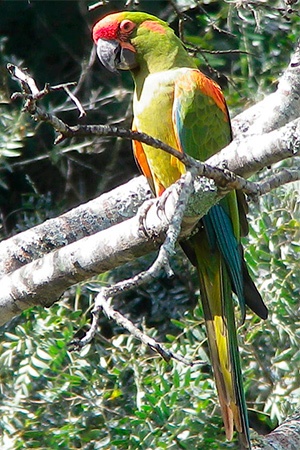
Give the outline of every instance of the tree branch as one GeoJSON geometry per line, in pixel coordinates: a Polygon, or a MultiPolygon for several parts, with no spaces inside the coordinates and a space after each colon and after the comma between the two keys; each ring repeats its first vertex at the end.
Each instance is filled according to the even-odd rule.
{"type": "Polygon", "coordinates": [[[135,217],[122,223],[88,237],[82,239],[52,252],[23,266],[9,274],[2,277],[0,281],[0,309],[1,313],[0,320],[0,326],[23,310],[35,305],[49,306],[55,302],[69,286],[125,263],[157,248],[161,241],[159,239],[155,242],[148,239],[140,233],[138,219],[135,217]]]}
{"type": "Polygon", "coordinates": [[[0,242],[0,277],[19,268],[33,260],[40,258],[44,255],[69,244],[100,231],[108,228],[134,216],[144,201],[152,197],[147,181],[142,177],[138,177],[133,179],[124,185],[122,185],[107,193],[103,194],[97,198],[79,206],[60,216],[46,221],[39,225],[0,242]]]}
{"type": "Polygon", "coordinates": [[[298,409],[292,416],[288,418],[280,425],[274,430],[265,437],[260,437],[256,440],[260,442],[253,446],[253,450],[298,450],[300,445],[300,413],[298,409]]]}
{"type": "MultiPolygon", "coordinates": [[[[104,272],[155,249],[164,241],[166,233],[172,248],[166,244],[162,249],[164,264],[166,264],[168,254],[172,253],[180,230],[180,225],[185,207],[188,202],[188,214],[184,219],[180,236],[188,236],[196,223],[225,192],[218,192],[214,183],[199,179],[194,182],[197,171],[193,168],[192,182],[186,183],[182,180],[187,177],[189,172],[167,190],[160,198],[153,201],[144,218],[144,229],[141,228],[139,215],[119,224],[95,233],[96,228],[92,227],[93,235],[79,240],[47,254],[42,258],[36,259],[0,278],[0,306],[1,312],[0,325],[25,309],[36,304],[48,306],[55,302],[68,287],[99,273],[104,272]],[[194,195],[190,198],[191,188],[194,195]]],[[[31,240],[34,233],[30,230],[12,239],[15,244],[23,246],[22,242],[28,234],[31,240]]],[[[56,228],[62,223],[72,220],[74,214],[68,213],[63,217],[57,219],[56,228]]],[[[37,228],[39,238],[47,238],[45,234],[49,228],[43,224],[37,228]]],[[[11,257],[10,240],[7,240],[4,246],[11,257]]],[[[55,245],[63,246],[65,242],[59,238],[55,245]]],[[[25,262],[19,259],[14,262],[21,265],[25,262]]],[[[41,247],[39,251],[44,252],[45,248],[41,247]]]]}
{"type": "Polygon", "coordinates": [[[218,153],[207,160],[207,163],[213,166],[218,166],[223,162],[228,169],[246,178],[262,169],[285,159],[300,155],[300,117],[288,123],[280,128],[261,135],[238,137],[218,153]]]}
{"type": "MultiPolygon", "coordinates": [[[[177,220],[173,213],[178,207],[182,193],[181,180],[169,188],[159,199],[154,199],[143,220],[143,229],[141,225],[139,215],[88,237],[79,240],[52,252],[39,259],[35,260],[4,276],[0,280],[0,325],[11,319],[15,315],[31,306],[38,304],[45,306],[49,306],[55,302],[69,286],[116,267],[156,249],[164,242],[167,231],[172,220],[177,220]]],[[[217,194],[216,189],[212,187],[211,195],[217,202],[217,194]]],[[[203,206],[203,215],[209,208],[212,200],[203,206]]],[[[187,231],[182,230],[182,237],[190,231],[188,222],[187,231]]],[[[177,227],[179,233],[180,227],[177,227]]]]}
{"type": "MultiPolygon", "coordinates": [[[[168,362],[172,359],[174,359],[186,365],[193,366],[196,362],[189,361],[180,355],[169,350],[162,344],[158,342],[144,333],[132,323],[132,322],[117,311],[113,309],[110,303],[110,298],[106,299],[104,295],[100,292],[95,299],[95,306],[92,312],[93,314],[93,320],[91,328],[85,337],[80,340],[75,340],[70,343],[70,348],[75,350],[83,347],[93,339],[98,328],[98,322],[100,311],[103,311],[107,317],[114,320],[119,325],[125,329],[152,350],[160,354],[164,360],[168,362]]],[[[197,365],[201,362],[197,361],[197,365]]]]}

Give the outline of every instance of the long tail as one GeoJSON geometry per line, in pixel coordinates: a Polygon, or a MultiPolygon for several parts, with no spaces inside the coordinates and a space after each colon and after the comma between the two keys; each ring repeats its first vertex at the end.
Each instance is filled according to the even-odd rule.
{"type": "Polygon", "coordinates": [[[243,386],[233,304],[232,291],[236,292],[241,306],[242,318],[245,314],[246,290],[244,283],[248,284],[249,280],[251,285],[251,294],[255,293],[258,297],[252,301],[258,310],[265,308],[260,296],[249,276],[244,276],[245,269],[239,244],[235,237],[231,221],[221,205],[217,205],[211,209],[207,216],[202,219],[202,225],[196,234],[183,244],[183,248],[191,260],[196,265],[199,277],[201,297],[206,325],[211,358],[227,440],[231,440],[235,428],[238,434],[240,449],[251,449],[248,418],[243,386]]]}
{"type": "MultiPolygon", "coordinates": [[[[246,405],[245,403],[237,342],[236,330],[234,318],[230,283],[226,268],[222,262],[220,256],[214,255],[214,260],[215,270],[213,271],[211,265],[207,267],[203,266],[203,255],[197,246],[197,254],[201,259],[201,264],[197,266],[199,275],[201,295],[211,357],[226,435],[227,439],[231,440],[233,436],[234,426],[238,433],[240,442],[246,448],[250,448],[249,430],[246,405]]],[[[212,262],[212,255],[210,255],[210,265],[212,262]]]]}

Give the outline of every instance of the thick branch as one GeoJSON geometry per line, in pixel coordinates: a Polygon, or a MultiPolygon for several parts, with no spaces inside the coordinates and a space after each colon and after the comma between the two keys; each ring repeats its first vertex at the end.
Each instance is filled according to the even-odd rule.
{"type": "Polygon", "coordinates": [[[3,277],[0,281],[0,326],[23,310],[35,305],[49,306],[55,302],[69,286],[125,263],[144,254],[148,253],[158,247],[160,240],[154,241],[148,240],[140,233],[138,219],[135,217],[122,223],[66,246],[28,264],[3,277]]]}
{"type": "Polygon", "coordinates": [[[148,185],[143,176],[132,180],[124,185],[122,185],[113,190],[70,211],[58,217],[46,221],[39,225],[0,242],[0,277],[32,261],[41,257],[45,254],[112,226],[134,216],[141,205],[146,199],[151,197],[151,193],[148,185]]]}
{"type": "MultiPolygon", "coordinates": [[[[100,201],[101,197],[89,203],[92,207],[89,220],[86,221],[84,231],[79,230],[80,236],[83,233],[92,234],[92,236],[74,241],[74,229],[70,224],[72,217],[78,216],[79,223],[75,225],[75,229],[80,226],[80,217],[88,217],[80,214],[86,209],[84,205],[56,219],[52,219],[58,233],[71,243],[25,265],[17,270],[13,270],[13,264],[10,266],[12,273],[0,279],[0,304],[1,314],[0,325],[31,305],[38,304],[48,306],[56,301],[67,288],[96,274],[106,271],[149,252],[155,249],[163,242],[165,233],[176,208],[177,197],[179,192],[180,181],[170,189],[171,196],[168,189],[160,201],[156,200],[147,213],[145,226],[147,235],[142,234],[137,216],[118,225],[112,226],[107,217],[97,226],[97,216],[95,208],[99,205],[105,209],[105,200],[108,194],[103,195],[104,201],[100,201]],[[65,226],[62,231],[58,231],[60,225],[65,226]],[[101,228],[103,232],[96,232],[101,228]]],[[[187,236],[201,216],[207,213],[210,207],[219,200],[219,195],[214,185],[200,179],[195,184],[198,190],[190,199],[187,209],[189,216],[184,217],[181,236],[187,236]]],[[[34,228],[0,244],[0,250],[5,251],[9,261],[11,255],[17,257],[18,249],[26,249],[26,238],[32,239],[28,246],[34,251],[34,228]],[[10,250],[10,240],[15,247],[10,250]]],[[[37,240],[49,239],[46,233],[49,229],[46,223],[37,227],[37,240]]],[[[28,262],[32,257],[37,258],[45,252],[53,250],[53,246],[48,247],[41,247],[36,254],[25,253],[28,262]]],[[[118,214],[118,206],[114,205],[116,214],[115,218],[124,219],[134,213],[134,209],[126,211],[125,217],[118,214]]],[[[284,181],[291,181],[297,179],[289,172],[283,172],[279,178],[284,177],[284,181]]],[[[269,183],[263,182],[266,190],[278,183],[276,178],[269,183]]],[[[67,243],[63,240],[54,238],[53,245],[60,246],[67,243]]],[[[128,183],[138,187],[139,181],[143,181],[142,177],[134,182],[128,183]]],[[[23,263],[19,258],[14,261],[18,266],[23,263]]],[[[141,201],[140,195],[136,195],[135,201],[141,201]]],[[[141,192],[145,192],[141,184],[141,192]]],[[[107,205],[114,204],[114,200],[107,205]]],[[[119,188],[114,191],[119,193],[119,188]]],[[[100,223],[102,212],[99,218],[100,223]]]]}
{"type": "MultiPolygon", "coordinates": [[[[39,225],[0,242],[0,277],[13,271],[55,250],[103,230],[134,216],[139,208],[145,200],[151,198],[151,193],[145,177],[138,177],[119,187],[87,203],[83,204],[56,218],[50,219],[39,225]]],[[[279,186],[300,179],[300,170],[290,171],[285,170],[260,182],[251,184],[257,189],[257,195],[262,195],[279,186]]],[[[190,228],[194,223],[194,217],[203,207],[207,208],[213,197],[209,193],[209,183],[201,179],[198,191],[203,190],[202,195],[197,194],[190,203],[187,212],[192,218],[185,217],[186,226],[190,221],[190,228]]]]}
{"type": "Polygon", "coordinates": [[[236,138],[231,144],[209,159],[207,163],[213,166],[217,166],[225,162],[226,167],[233,172],[246,177],[260,170],[277,162],[300,154],[300,118],[298,118],[279,129],[260,135],[250,136],[245,138],[241,137],[236,138]]]}
{"type": "MultiPolygon", "coordinates": [[[[164,240],[166,231],[173,216],[180,192],[180,181],[165,192],[163,196],[158,199],[152,200],[153,204],[148,210],[144,222],[145,234],[142,230],[138,215],[128,220],[66,246],[28,264],[6,275],[0,279],[0,325],[11,319],[15,315],[31,306],[38,304],[45,306],[49,306],[55,302],[67,288],[94,275],[104,272],[157,249],[164,240]]],[[[212,185],[210,201],[202,202],[203,210],[202,215],[206,214],[212,203],[218,200],[216,189],[212,185]]],[[[187,218],[187,226],[182,232],[182,236],[190,232],[190,222],[187,218]]],[[[194,225],[197,218],[190,217],[194,225]]]]}

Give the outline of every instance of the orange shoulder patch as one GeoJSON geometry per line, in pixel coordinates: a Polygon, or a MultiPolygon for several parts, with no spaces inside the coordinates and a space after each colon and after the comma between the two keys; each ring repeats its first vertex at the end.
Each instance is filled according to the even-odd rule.
{"type": "Polygon", "coordinates": [[[200,70],[191,70],[180,77],[179,82],[181,89],[188,92],[195,89],[195,85],[203,94],[208,96],[212,98],[216,104],[226,117],[228,117],[228,113],[226,104],[224,96],[219,85],[214,81],[208,77],[203,74],[200,70]]]}
{"type": "Polygon", "coordinates": [[[143,27],[151,31],[161,34],[166,34],[166,27],[165,27],[159,23],[152,20],[147,20],[141,24],[141,27],[143,27]]]}

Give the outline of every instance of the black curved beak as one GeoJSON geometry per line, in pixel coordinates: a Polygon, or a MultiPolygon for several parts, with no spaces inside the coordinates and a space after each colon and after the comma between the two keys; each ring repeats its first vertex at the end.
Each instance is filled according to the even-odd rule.
{"type": "Polygon", "coordinates": [[[135,68],[137,65],[136,60],[135,53],[128,48],[122,46],[118,41],[114,40],[109,40],[99,39],[97,43],[97,54],[101,62],[108,71],[115,72],[119,69],[124,70],[129,70],[135,68]]]}

